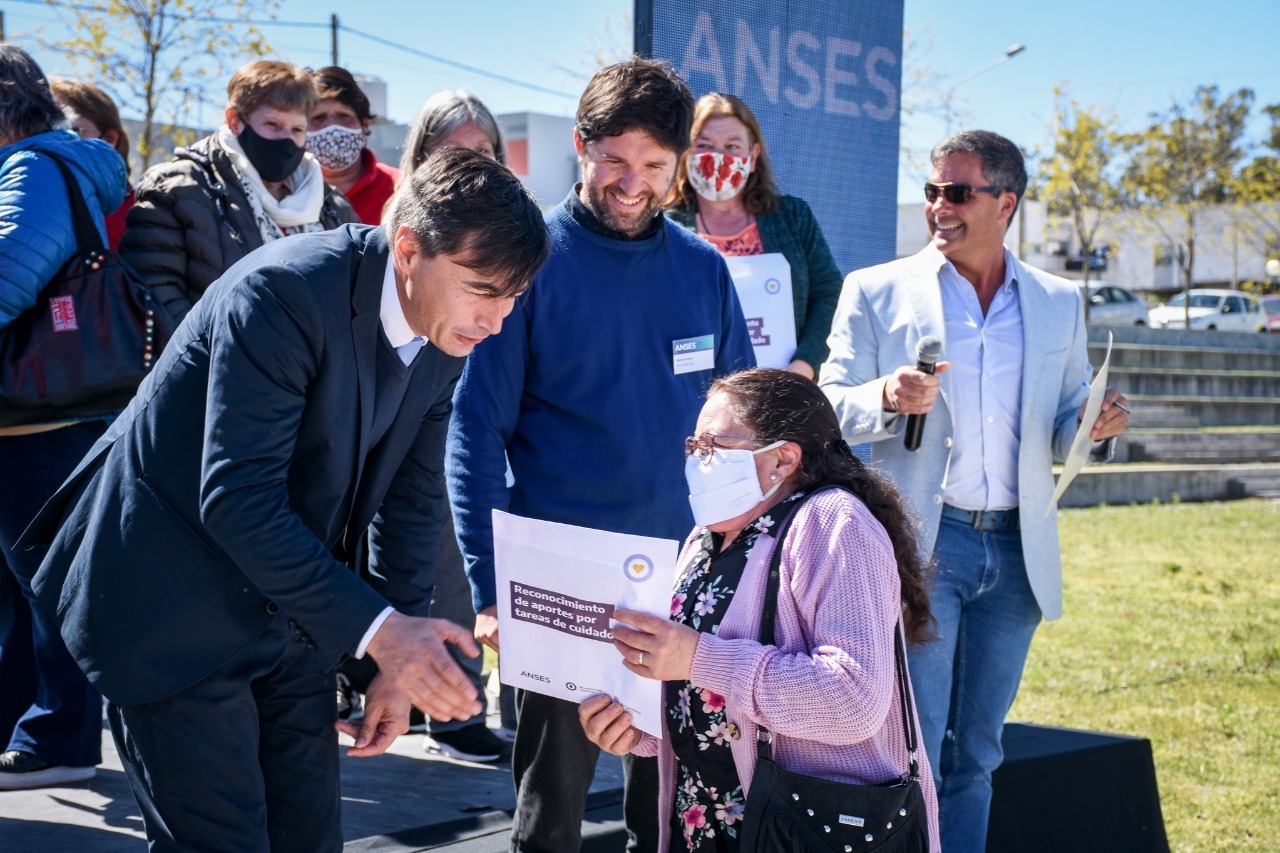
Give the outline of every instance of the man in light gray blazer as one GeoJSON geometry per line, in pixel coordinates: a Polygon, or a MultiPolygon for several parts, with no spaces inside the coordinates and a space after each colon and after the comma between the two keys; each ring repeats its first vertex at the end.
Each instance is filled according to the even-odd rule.
{"type": "MultiPolygon", "coordinates": [[[[915,256],[853,273],[846,280],[829,341],[832,353],[820,372],[820,383],[837,410],[848,442],[872,442],[872,463],[889,476],[921,519],[920,544],[938,560],[931,601],[940,640],[910,649],[909,660],[925,745],[938,785],[943,850],[966,852],[984,850],[993,772],[1002,759],[1001,736],[1004,718],[1014,699],[1031,639],[1041,619],[1061,616],[1061,572],[1051,465],[1066,456],[1082,416],[1091,375],[1080,291],[1074,284],[1019,263],[1002,242],[1028,181],[1022,154],[1011,141],[987,131],[963,131],[940,141],[931,154],[932,173],[925,187],[931,244],[915,256]],[[918,342],[927,335],[943,341],[943,357],[934,376],[915,369],[918,342]],[[927,415],[918,451],[907,451],[902,438],[908,415],[927,415]]],[[[1099,416],[1090,428],[1094,460],[1108,459],[1113,439],[1128,423],[1126,399],[1109,387],[1099,416]]]]}

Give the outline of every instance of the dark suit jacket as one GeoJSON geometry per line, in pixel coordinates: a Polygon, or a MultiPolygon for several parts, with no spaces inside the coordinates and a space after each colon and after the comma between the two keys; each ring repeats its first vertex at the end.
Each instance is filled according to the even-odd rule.
{"type": "Polygon", "coordinates": [[[117,704],[142,703],[167,696],[205,677],[251,643],[279,610],[309,635],[328,663],[351,651],[388,601],[409,615],[427,615],[444,494],[441,458],[454,386],[464,361],[428,346],[420,352],[402,404],[386,436],[370,450],[380,299],[389,250],[383,228],[348,225],[333,231],[280,239],[234,265],[197,303],[130,404],[24,534],[25,543],[51,545],[34,585],[39,596],[58,616],[69,649],[97,687],[117,704]],[[368,529],[370,558],[365,580],[351,570],[368,529]]]}

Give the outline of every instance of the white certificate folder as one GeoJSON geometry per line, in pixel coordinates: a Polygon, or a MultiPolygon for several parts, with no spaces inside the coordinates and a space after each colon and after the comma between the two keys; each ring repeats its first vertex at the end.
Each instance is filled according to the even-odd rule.
{"type": "Polygon", "coordinates": [[[578,703],[596,694],[606,693],[627,705],[637,729],[662,738],[661,682],[634,675],[622,665],[622,657],[612,643],[613,610],[619,606],[668,618],[679,544],[673,540],[628,535],[521,517],[494,509],[493,518],[501,680],[505,684],[578,703]]]}

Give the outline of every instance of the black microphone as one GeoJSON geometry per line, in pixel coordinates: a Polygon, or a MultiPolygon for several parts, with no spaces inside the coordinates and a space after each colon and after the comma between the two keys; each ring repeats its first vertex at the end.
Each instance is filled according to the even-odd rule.
{"type": "MultiPolygon", "coordinates": [[[[942,353],[942,342],[935,336],[925,336],[917,344],[917,362],[916,369],[931,375],[935,373],[935,366],[942,353]]],[[[910,414],[907,419],[905,430],[904,444],[906,451],[915,451],[919,448],[926,418],[926,414],[910,414]]]]}

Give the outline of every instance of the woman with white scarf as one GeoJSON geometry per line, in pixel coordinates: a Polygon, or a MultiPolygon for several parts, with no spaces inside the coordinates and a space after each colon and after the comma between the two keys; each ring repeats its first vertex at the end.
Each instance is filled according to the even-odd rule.
{"type": "Polygon", "coordinates": [[[129,214],[120,252],[145,282],[156,288],[171,314],[180,320],[209,285],[237,260],[265,243],[293,234],[333,228],[345,223],[359,221],[345,197],[325,184],[320,164],[304,149],[309,115],[318,100],[314,79],[309,71],[285,62],[259,61],[240,68],[229,82],[225,123],[211,135],[175,152],[174,159],[149,169],[138,186],[136,204],[129,214]]]}

